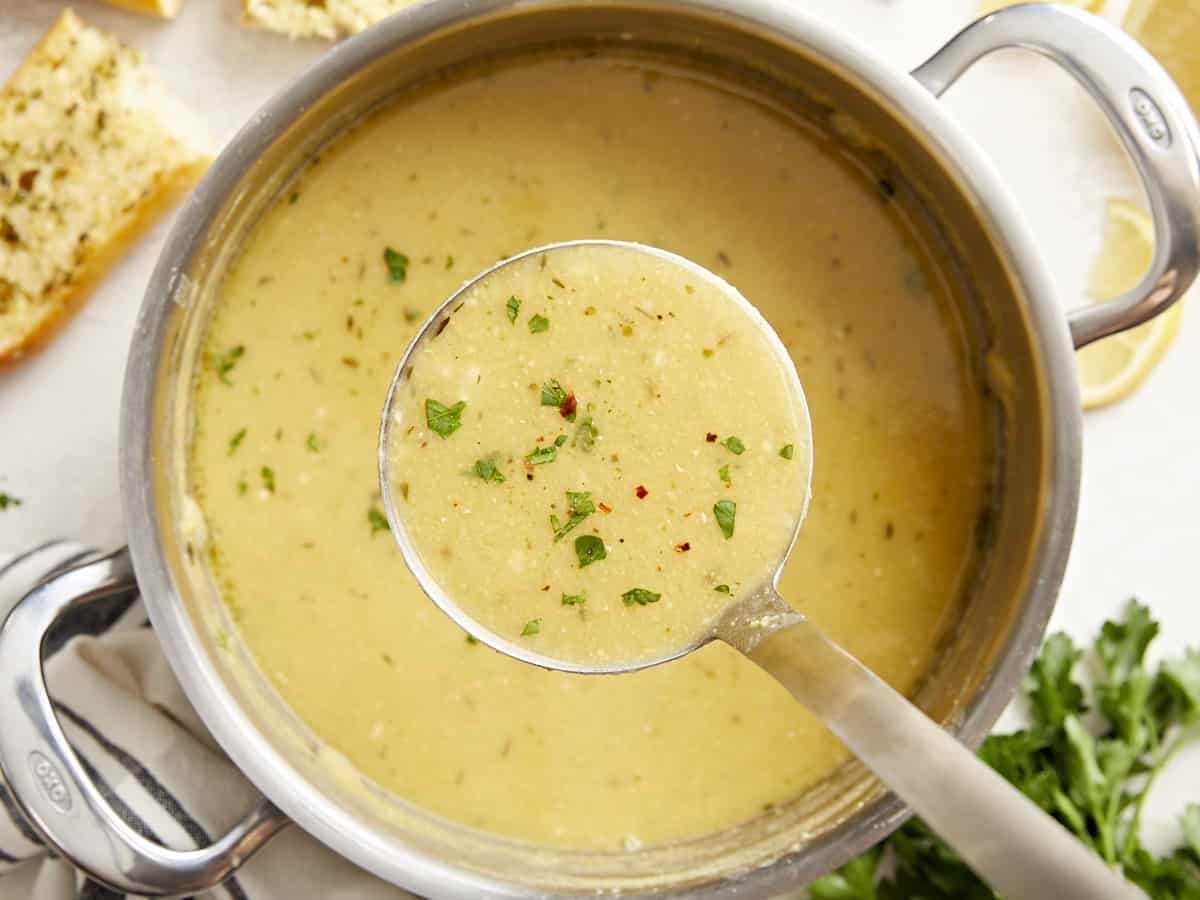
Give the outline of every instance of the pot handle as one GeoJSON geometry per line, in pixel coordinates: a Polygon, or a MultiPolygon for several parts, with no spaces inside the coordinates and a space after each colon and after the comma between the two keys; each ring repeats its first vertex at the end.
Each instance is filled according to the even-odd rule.
{"type": "Polygon", "coordinates": [[[1184,96],[1161,65],[1137,42],[1103,19],[1062,5],[1029,3],[998,10],[965,28],[910,74],[938,97],[978,59],[997,49],[1019,47],[1035,51],[1059,64],[1085,88],[1105,112],[1137,168],[1149,199],[1155,226],[1155,248],[1152,262],[1139,284],[1119,297],[1073,310],[1067,316],[1075,348],[1140,324],[1166,309],[1182,295],[1195,278],[1200,260],[1200,130],[1184,96]]]}
{"type": "Polygon", "coordinates": [[[164,848],[140,836],[117,815],[90,780],[70,746],[55,715],[42,671],[42,644],[51,626],[68,610],[137,587],[128,549],[124,549],[58,572],[31,589],[11,611],[0,630],[0,692],[16,701],[0,729],[0,769],[13,797],[30,822],[51,848],[96,880],[120,892],[156,897],[191,894],[215,887],[289,821],[270,801],[262,800],[230,832],[209,847],[184,852],[164,848]]]}

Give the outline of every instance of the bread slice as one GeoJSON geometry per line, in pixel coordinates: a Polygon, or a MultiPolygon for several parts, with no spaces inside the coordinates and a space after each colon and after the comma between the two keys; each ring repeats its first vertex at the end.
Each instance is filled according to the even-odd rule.
{"type": "Polygon", "coordinates": [[[136,12],[168,19],[173,19],[182,8],[183,0],[105,0],[110,4],[136,12]]]}
{"type": "Polygon", "coordinates": [[[43,341],[76,305],[134,234],[181,189],[192,184],[209,162],[208,142],[193,118],[166,90],[135,51],[85,24],[68,8],[35,47],[0,92],[0,363],[14,360],[43,341]]]}
{"type": "Polygon", "coordinates": [[[418,0],[243,0],[243,21],[285,34],[292,38],[317,37],[332,39],[359,32],[397,11],[413,4],[418,0]]]}

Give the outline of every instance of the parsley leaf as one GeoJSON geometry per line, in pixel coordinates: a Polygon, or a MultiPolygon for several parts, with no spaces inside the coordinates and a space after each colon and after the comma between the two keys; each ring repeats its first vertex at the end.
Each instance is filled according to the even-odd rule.
{"type": "Polygon", "coordinates": [[[794,446],[791,444],[786,444],[779,451],[779,456],[790,461],[794,456],[794,446]]]}
{"type": "Polygon", "coordinates": [[[561,434],[557,436],[554,442],[554,446],[557,448],[561,448],[565,444],[567,440],[567,436],[565,434],[561,434]]]}
{"type": "Polygon", "coordinates": [[[461,415],[466,406],[466,401],[459,401],[450,407],[430,398],[425,400],[425,412],[428,427],[444,439],[461,427],[461,415]]]}
{"type": "Polygon", "coordinates": [[[236,451],[246,436],[248,429],[247,427],[243,427],[230,438],[228,449],[228,455],[232,456],[236,451]]]}
{"type": "Polygon", "coordinates": [[[593,535],[583,535],[575,539],[574,546],[575,552],[580,564],[581,569],[597,561],[605,559],[607,555],[604,543],[600,537],[593,535]]]}
{"type": "Polygon", "coordinates": [[[635,605],[644,606],[658,602],[661,598],[661,594],[642,588],[634,588],[622,594],[622,600],[626,606],[631,606],[635,605]]]}
{"type": "Polygon", "coordinates": [[[522,301],[514,295],[508,299],[506,306],[506,313],[510,323],[514,324],[518,316],[522,301]]]}
{"type": "Polygon", "coordinates": [[[4,510],[13,507],[21,506],[23,502],[22,500],[5,492],[0,492],[0,510],[4,510]]]}
{"type": "Polygon", "coordinates": [[[728,500],[721,500],[714,504],[713,510],[717,523],[726,539],[731,539],[734,533],[736,512],[736,502],[728,500]]]}
{"type": "Polygon", "coordinates": [[[599,432],[594,425],[590,416],[582,420],[576,428],[575,434],[571,442],[572,447],[577,447],[586,452],[590,452],[593,448],[599,432]]]}
{"type": "Polygon", "coordinates": [[[389,527],[387,519],[384,513],[376,507],[369,507],[367,514],[367,520],[370,526],[370,533],[373,537],[378,531],[386,531],[389,527]]]}
{"type": "Polygon", "coordinates": [[[306,440],[306,446],[308,450],[315,453],[320,451],[320,447],[317,436],[315,432],[310,432],[306,440]]]}
{"type": "Polygon", "coordinates": [[[260,474],[263,486],[269,493],[274,494],[276,489],[275,474],[273,468],[264,465],[260,470],[260,474]]]}
{"type": "Polygon", "coordinates": [[[562,605],[566,606],[579,605],[586,602],[586,594],[570,595],[564,592],[561,599],[562,605]]]}
{"type": "Polygon", "coordinates": [[[554,532],[554,542],[558,541],[583,521],[596,510],[589,492],[578,492],[566,491],[570,517],[565,524],[561,524],[556,515],[551,515],[550,520],[551,526],[554,532]]]}
{"type": "Polygon", "coordinates": [[[214,368],[220,381],[228,386],[232,384],[228,377],[228,373],[235,367],[238,360],[245,355],[245,346],[239,344],[222,353],[214,354],[213,359],[214,368]]]}
{"type": "Polygon", "coordinates": [[[388,270],[389,281],[397,283],[405,283],[407,276],[407,270],[410,259],[405,255],[389,246],[384,249],[383,258],[388,270]]]}
{"type": "Polygon", "coordinates": [[[745,452],[746,447],[742,441],[737,437],[731,435],[721,442],[724,447],[736,455],[740,455],[745,452]]]}
{"type": "Polygon", "coordinates": [[[528,320],[528,327],[531,334],[535,334],[548,331],[550,327],[550,323],[549,319],[539,314],[536,314],[528,320]]]}
{"type": "Polygon", "coordinates": [[[566,400],[567,393],[555,379],[551,378],[544,383],[541,390],[541,405],[559,407],[566,400]]]}
{"type": "Polygon", "coordinates": [[[531,465],[539,465],[552,462],[556,459],[557,449],[555,445],[545,446],[533,450],[524,459],[531,465]]]}
{"type": "Polygon", "coordinates": [[[716,592],[728,595],[731,594],[731,587],[727,584],[718,584],[714,589],[716,592]]]}
{"type": "Polygon", "coordinates": [[[524,626],[520,634],[522,636],[529,636],[539,634],[541,629],[541,618],[536,618],[527,622],[524,626]]]}
{"type": "Polygon", "coordinates": [[[727,485],[731,485],[731,478],[729,472],[729,467],[727,463],[718,469],[718,474],[722,482],[727,485]]]}
{"type": "Polygon", "coordinates": [[[472,469],[473,473],[486,482],[504,483],[505,477],[498,469],[496,463],[499,454],[493,453],[476,461],[472,469]]]}

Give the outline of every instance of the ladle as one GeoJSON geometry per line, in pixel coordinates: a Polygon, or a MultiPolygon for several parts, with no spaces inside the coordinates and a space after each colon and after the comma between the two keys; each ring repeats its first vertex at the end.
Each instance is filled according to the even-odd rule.
{"type": "MultiPolygon", "coordinates": [[[[751,311],[764,328],[770,328],[735,288],[701,266],[657,248],[619,241],[571,241],[537,248],[497,263],[463,285],[437,308],[416,334],[401,357],[386,400],[380,432],[379,470],[386,517],[406,562],[429,597],[474,638],[503,653],[535,665],[583,674],[616,674],[670,661],[714,640],[725,641],[775,678],[832,732],[1006,900],[1146,900],[1143,894],[1089,851],[1052,818],[868,668],[836,644],[780,597],[776,587],[791,546],[771,571],[763,573],[761,586],[731,601],[712,629],[688,646],[651,659],[595,665],[543,655],[480,624],[441,587],[420,559],[392,492],[389,461],[390,434],[399,388],[415,352],[440,333],[464,292],[479,287],[498,272],[529,255],[566,253],[585,245],[619,246],[675,261],[720,287],[725,297],[751,311]]],[[[788,361],[787,370],[795,381],[806,424],[808,412],[794,367],[788,361]]],[[[799,530],[807,503],[796,503],[795,535],[799,530]]],[[[781,354],[786,352],[771,332],[781,354]]]]}

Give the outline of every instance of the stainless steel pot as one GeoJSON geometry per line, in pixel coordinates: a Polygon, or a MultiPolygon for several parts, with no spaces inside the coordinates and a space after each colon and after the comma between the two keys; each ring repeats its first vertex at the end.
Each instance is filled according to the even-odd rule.
{"type": "Polygon", "coordinates": [[[706,838],[618,853],[570,852],[522,845],[451,824],[373,789],[347,763],[337,764],[273,693],[242,648],[219,651],[214,635],[224,613],[216,590],[188,540],[195,514],[184,491],[190,374],[215,285],[257,215],[311,154],[351,122],[406,87],[457,66],[549,46],[620,46],[719,70],[789,104],[838,110],[899,173],[934,230],[971,312],[973,337],[1003,410],[998,500],[987,539],[986,561],[957,631],[917,699],[964,742],[977,743],[1007,704],[1044,631],[1068,555],[1077,508],[1081,422],[1071,349],[1145,321],[1174,302],[1195,277],[1200,239],[1199,137],[1185,100],[1151,57],[1119,31],[1080,12],[1042,4],[1006,9],[969,27],[910,75],[893,70],[862,48],[781,3],[764,0],[485,0],[465,5],[442,0],[407,10],[333,50],[267,105],[231,142],[181,213],[148,288],[132,343],[123,398],[121,476],[130,547],[45,580],[23,599],[0,631],[0,685],[17,703],[0,730],[0,769],[31,823],[57,853],[117,890],[150,895],[192,894],[221,880],[290,819],[346,858],[397,884],[435,898],[542,897],[601,892],[729,898],[762,897],[800,884],[845,861],[897,827],[906,811],[853,763],[783,810],[706,838]],[[227,753],[268,798],[215,846],[182,853],[155,846],[127,828],[90,783],[56,721],[41,674],[40,646],[47,629],[64,611],[134,583],[135,574],[163,648],[194,706],[227,753]],[[1057,61],[1083,84],[1106,112],[1142,174],[1155,216],[1157,249],[1148,275],[1126,296],[1061,317],[1036,247],[986,161],[935,100],[975,59],[1012,45],[1033,49],[1057,61]]]}

